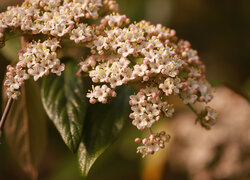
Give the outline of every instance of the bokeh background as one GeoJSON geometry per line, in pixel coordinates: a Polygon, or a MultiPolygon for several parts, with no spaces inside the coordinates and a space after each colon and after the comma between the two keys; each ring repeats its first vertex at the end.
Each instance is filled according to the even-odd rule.
{"type": "MultiPolygon", "coordinates": [[[[250,179],[250,51],[250,0],[244,0],[121,0],[117,0],[120,6],[120,11],[125,14],[134,21],[145,19],[155,24],[159,23],[176,30],[177,36],[190,41],[194,49],[198,50],[200,56],[207,68],[207,77],[216,89],[215,97],[211,104],[219,113],[218,122],[209,132],[194,124],[195,117],[178,99],[173,99],[176,106],[176,113],[174,119],[163,121],[153,129],[167,129],[172,137],[171,141],[164,150],[155,155],[142,159],[136,152],[136,145],[133,141],[134,138],[141,135],[134,126],[128,123],[115,143],[99,158],[90,172],[88,180],[121,180],[125,179],[138,180],[190,180],[246,180],[250,179]]],[[[39,171],[39,180],[76,180],[81,179],[77,163],[76,157],[72,155],[62,141],[52,123],[48,120],[48,140],[46,150],[39,171]]],[[[0,180],[22,180],[28,178],[11,155],[5,141],[1,138],[0,153],[0,180]]],[[[13,49],[19,49],[20,45],[12,42],[12,46],[0,51],[0,80],[1,88],[5,71],[5,67],[16,55],[13,49]]],[[[7,6],[22,2],[17,0],[0,0],[0,12],[5,10],[7,6]]]]}

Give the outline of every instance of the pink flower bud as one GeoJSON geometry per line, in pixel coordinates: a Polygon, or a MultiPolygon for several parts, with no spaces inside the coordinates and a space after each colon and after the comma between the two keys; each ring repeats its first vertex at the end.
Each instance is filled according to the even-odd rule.
{"type": "Polygon", "coordinates": [[[93,76],[92,80],[94,83],[98,83],[98,79],[94,77],[93,76]]]}
{"type": "Polygon", "coordinates": [[[164,76],[167,72],[166,69],[162,69],[161,72],[164,76]]]}
{"type": "Polygon", "coordinates": [[[92,104],[95,104],[96,102],[96,100],[92,98],[88,101],[92,104]]]}
{"type": "Polygon", "coordinates": [[[88,66],[84,65],[81,67],[81,69],[83,72],[87,72],[88,70],[88,66]]]}
{"type": "Polygon", "coordinates": [[[106,45],[105,44],[104,49],[108,50],[110,48],[109,45],[106,45]]]}
{"type": "Polygon", "coordinates": [[[154,98],[158,97],[157,96],[157,95],[154,91],[152,94],[153,99],[154,98]]]}
{"type": "Polygon", "coordinates": [[[169,104],[166,100],[164,103],[165,107],[166,106],[169,104]]]}
{"type": "Polygon", "coordinates": [[[163,136],[167,133],[165,131],[161,131],[161,135],[163,136]]]}
{"type": "Polygon", "coordinates": [[[130,19],[128,17],[125,22],[127,24],[129,24],[130,23],[130,19]]]}
{"type": "Polygon", "coordinates": [[[205,100],[204,96],[200,96],[199,100],[202,102],[205,100]]]}
{"type": "Polygon", "coordinates": [[[81,77],[81,73],[79,72],[77,72],[76,75],[77,77],[81,77]]]}
{"type": "Polygon", "coordinates": [[[155,138],[158,143],[161,139],[160,137],[159,137],[157,137],[155,138]]]}
{"type": "Polygon", "coordinates": [[[155,137],[152,133],[149,137],[150,140],[152,141],[155,137]]]}
{"type": "Polygon", "coordinates": [[[103,99],[102,102],[104,104],[106,104],[107,103],[107,99],[103,99]]]}
{"type": "Polygon", "coordinates": [[[145,65],[147,65],[151,62],[147,59],[145,59],[144,62],[145,65]]]}
{"type": "Polygon", "coordinates": [[[113,91],[111,96],[114,97],[118,96],[116,95],[118,94],[114,91],[113,91]]]}
{"type": "Polygon", "coordinates": [[[141,139],[140,138],[136,138],[135,141],[135,143],[141,143],[141,139]]]}
{"type": "Polygon", "coordinates": [[[130,119],[134,119],[135,118],[133,113],[130,113],[129,115],[130,119]]]}
{"type": "Polygon", "coordinates": [[[57,46],[53,45],[51,47],[51,51],[55,52],[57,48],[57,46]]]}
{"type": "Polygon", "coordinates": [[[148,81],[149,79],[149,77],[148,76],[144,76],[143,79],[143,81],[148,81]]]}
{"type": "Polygon", "coordinates": [[[208,121],[212,118],[209,116],[207,116],[204,118],[208,121]]]}
{"type": "Polygon", "coordinates": [[[147,137],[146,139],[145,137],[142,141],[143,144],[145,145],[148,141],[147,137]]]}
{"type": "Polygon", "coordinates": [[[103,55],[104,53],[104,51],[103,50],[99,50],[98,53],[99,55],[103,55]]]}
{"type": "Polygon", "coordinates": [[[92,49],[91,52],[91,54],[96,54],[96,50],[92,49]]]}
{"type": "Polygon", "coordinates": [[[152,97],[148,97],[147,99],[148,101],[152,101],[154,99],[152,97]]]}

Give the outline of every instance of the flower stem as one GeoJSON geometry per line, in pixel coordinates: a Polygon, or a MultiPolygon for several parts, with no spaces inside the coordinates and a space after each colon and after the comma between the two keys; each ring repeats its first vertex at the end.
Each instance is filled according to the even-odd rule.
{"type": "Polygon", "coordinates": [[[23,36],[23,34],[17,34],[13,36],[11,36],[5,39],[5,41],[6,41],[17,38],[23,36]]]}
{"type": "Polygon", "coordinates": [[[152,133],[153,135],[153,132],[151,128],[148,128],[151,135],[152,133]]]}
{"type": "Polygon", "coordinates": [[[197,115],[196,123],[199,122],[200,122],[200,125],[206,129],[208,130],[211,128],[203,122],[202,119],[201,115],[189,104],[186,105],[197,115]]]}
{"type": "Polygon", "coordinates": [[[14,100],[11,98],[9,98],[9,99],[6,106],[2,116],[1,118],[0,125],[0,135],[2,135],[2,131],[4,126],[4,124],[7,118],[7,116],[10,110],[14,100]]]}
{"type": "Polygon", "coordinates": [[[189,104],[186,105],[196,114],[199,119],[200,115],[190,104],[189,104]]]}

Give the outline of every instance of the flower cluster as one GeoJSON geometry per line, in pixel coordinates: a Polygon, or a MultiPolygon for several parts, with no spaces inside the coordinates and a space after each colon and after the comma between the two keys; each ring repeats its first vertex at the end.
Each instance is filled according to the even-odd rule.
{"type": "Polygon", "coordinates": [[[135,95],[131,95],[130,98],[131,99],[129,102],[131,106],[133,113],[130,114],[130,118],[133,119],[132,124],[136,126],[138,129],[143,130],[152,126],[152,124],[160,120],[160,115],[164,113],[167,117],[172,117],[174,110],[172,105],[171,105],[166,101],[163,102],[161,96],[162,98],[162,93],[158,88],[154,87],[147,87],[146,89],[142,89],[135,95]]]}
{"type": "Polygon", "coordinates": [[[217,116],[217,112],[209,106],[206,106],[204,110],[201,114],[201,122],[204,127],[209,128],[210,128],[210,126],[214,125],[216,121],[217,116]]]}
{"type": "Polygon", "coordinates": [[[19,29],[23,32],[29,32],[33,34],[37,34],[41,33],[47,35],[51,35],[57,37],[70,36],[70,39],[76,42],[90,40],[92,28],[87,24],[81,23],[83,19],[87,20],[96,19],[99,17],[99,11],[101,7],[104,14],[109,14],[107,13],[118,11],[118,7],[116,3],[112,0],[76,0],[72,1],[68,0],[27,0],[20,6],[12,7],[8,7],[7,11],[0,13],[0,40],[4,34],[4,30],[8,28],[19,29]]]}
{"type": "MultiPolygon", "coordinates": [[[[196,51],[191,48],[191,44],[186,41],[178,39],[174,30],[165,27],[159,24],[154,26],[150,22],[144,21],[130,23],[130,19],[125,16],[118,13],[118,7],[115,0],[26,0],[21,7],[9,7],[7,11],[0,14],[0,44],[5,38],[7,29],[18,30],[25,34],[36,34],[54,38],[41,42],[29,43],[19,55],[19,61],[15,67],[8,66],[7,78],[5,82],[8,96],[15,99],[20,94],[19,89],[25,79],[28,79],[30,75],[36,80],[45,75],[52,73],[59,75],[64,70],[64,66],[57,57],[56,48],[60,47],[59,41],[68,40],[72,43],[78,44],[89,49],[90,53],[83,61],[79,63],[80,68],[79,72],[87,74],[97,86],[93,86],[87,95],[92,104],[98,102],[107,103],[109,99],[116,96],[115,88],[124,85],[130,85],[135,87],[136,91],[130,98],[132,124],[140,130],[148,129],[152,132],[152,125],[165,117],[171,118],[175,110],[173,105],[168,103],[169,96],[175,95],[180,97],[184,103],[190,105],[198,101],[208,103],[212,98],[212,89],[205,76],[205,67],[202,63],[196,51]]],[[[165,143],[169,140],[170,136],[163,132],[159,133],[151,133],[149,137],[143,140],[143,146],[138,147],[139,152],[144,156],[158,151],[159,147],[163,148],[165,143]]],[[[206,120],[206,125],[211,126],[216,119],[216,115],[214,110],[210,108],[206,108],[204,117],[202,121],[206,120]]]]}
{"type": "MultiPolygon", "coordinates": [[[[207,81],[205,75],[205,67],[200,60],[197,51],[193,50],[189,42],[178,39],[175,35],[175,31],[164,27],[160,25],[151,25],[150,22],[143,21],[125,26],[130,22],[126,16],[115,13],[107,16],[102,19],[100,25],[96,26],[97,31],[95,40],[88,42],[87,45],[91,50],[91,55],[87,57],[84,61],[80,63],[81,71],[88,73],[94,83],[106,83],[113,91],[117,87],[126,84],[134,86],[139,89],[136,95],[130,95],[130,103],[132,111],[129,118],[133,119],[132,124],[141,130],[150,129],[153,124],[164,117],[171,117],[174,111],[173,105],[170,105],[167,100],[169,95],[176,95],[183,99],[184,104],[193,104],[198,101],[207,103],[213,98],[210,84],[207,81]]],[[[97,93],[95,93],[95,100],[103,103],[103,94],[97,93]],[[96,95],[101,95],[100,101],[96,95]]],[[[93,94],[89,95],[91,103],[93,103],[93,94]]],[[[106,103],[108,97],[104,90],[105,98],[104,102],[106,103]]],[[[144,155],[149,154],[145,151],[139,151],[144,155]]]]}
{"type": "Polygon", "coordinates": [[[164,148],[165,147],[165,143],[169,141],[170,140],[170,136],[164,131],[160,131],[162,132],[154,134],[152,133],[148,138],[144,138],[142,141],[140,138],[136,138],[135,141],[137,143],[142,143],[143,145],[138,147],[137,150],[137,152],[143,154],[143,158],[144,157],[149,154],[153,154],[159,150],[160,148],[164,148]]]}
{"type": "Polygon", "coordinates": [[[92,86],[92,92],[91,90],[88,94],[87,92],[87,97],[90,98],[90,103],[93,104],[97,102],[95,101],[103,102],[101,103],[106,104],[109,97],[116,97],[116,92],[114,91],[106,85],[101,85],[103,86],[95,86],[97,87],[92,86]]]}
{"type": "Polygon", "coordinates": [[[29,43],[19,55],[19,61],[15,67],[8,66],[7,71],[7,77],[5,83],[4,83],[7,88],[8,97],[16,99],[19,94],[20,96],[19,87],[23,84],[24,80],[28,79],[30,75],[34,76],[34,81],[46,74],[53,73],[60,75],[64,68],[57,57],[56,49],[59,47],[59,37],[69,39],[77,43],[91,41],[95,36],[94,27],[81,21],[85,20],[96,19],[99,17],[99,11],[101,7],[104,15],[118,10],[118,7],[115,1],[111,0],[90,0],[86,1],[80,0],[69,1],[65,0],[27,0],[20,6],[8,7],[7,11],[0,13],[0,47],[4,46],[5,36],[6,30],[19,31],[24,35],[39,34],[47,35],[55,37],[51,40],[47,40],[42,43],[29,43]]]}
{"type": "Polygon", "coordinates": [[[35,81],[41,77],[50,73],[54,73],[59,76],[64,69],[64,64],[61,64],[59,59],[57,57],[57,53],[55,52],[58,46],[59,46],[59,42],[55,39],[50,39],[52,40],[47,40],[43,42],[38,42],[30,43],[23,51],[19,53],[19,60],[15,67],[10,66],[12,65],[7,66],[6,80],[5,80],[4,84],[7,88],[7,94],[9,98],[16,99],[18,95],[20,95],[19,91],[20,87],[24,82],[26,80],[31,76],[33,76],[35,81]]]}

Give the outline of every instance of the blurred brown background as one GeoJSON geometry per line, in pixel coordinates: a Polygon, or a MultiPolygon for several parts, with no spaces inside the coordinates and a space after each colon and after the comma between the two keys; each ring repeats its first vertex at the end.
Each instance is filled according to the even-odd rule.
{"type": "MultiPolygon", "coordinates": [[[[250,0],[146,0],[117,0],[120,6],[120,11],[125,14],[134,21],[145,19],[150,21],[154,24],[160,23],[176,30],[177,36],[190,41],[194,49],[197,49],[202,60],[207,67],[207,76],[209,80],[216,87],[216,94],[212,104],[219,112],[218,122],[212,130],[207,131],[194,124],[195,116],[176,100],[178,107],[175,118],[170,121],[161,122],[159,126],[168,129],[173,138],[165,150],[152,157],[143,159],[136,152],[136,144],[132,141],[140,133],[128,123],[121,136],[114,144],[96,163],[90,173],[89,180],[121,180],[125,179],[162,180],[182,180],[191,179],[208,180],[212,179],[239,180],[245,180],[250,179],[250,107],[249,103],[250,95],[250,0]]],[[[49,138],[46,153],[40,168],[40,180],[63,180],[80,179],[76,158],[66,148],[52,124],[49,122],[49,138]]],[[[25,179],[27,178],[10,154],[4,141],[0,147],[0,180],[25,179]]],[[[0,78],[2,82],[6,64],[10,63],[10,55],[0,51],[0,78]]],[[[0,11],[4,11],[7,5],[14,4],[19,0],[0,0],[0,11]]]]}

